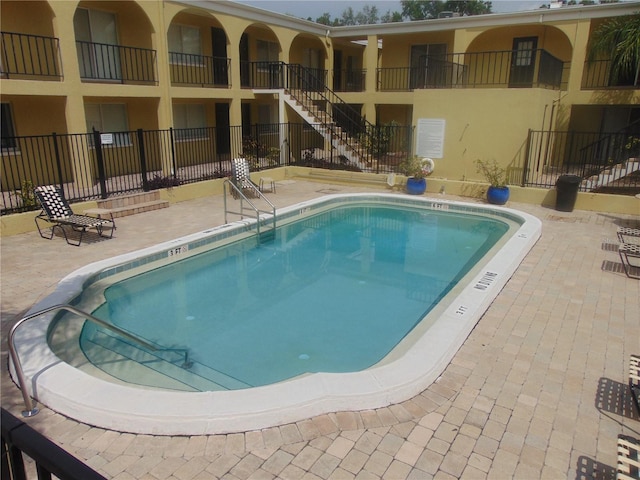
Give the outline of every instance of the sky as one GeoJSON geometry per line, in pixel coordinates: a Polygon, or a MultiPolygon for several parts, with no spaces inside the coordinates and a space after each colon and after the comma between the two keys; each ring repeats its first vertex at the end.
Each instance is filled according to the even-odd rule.
{"type": "MultiPolygon", "coordinates": [[[[344,10],[351,6],[355,14],[366,5],[376,6],[380,16],[390,11],[402,11],[400,0],[351,0],[347,2],[342,0],[235,0],[242,3],[278,13],[287,14],[306,19],[310,17],[314,20],[328,11],[332,19],[341,17],[344,10]]],[[[492,0],[492,9],[493,13],[502,13],[512,11],[537,9],[544,3],[548,3],[548,0],[492,0]]]]}

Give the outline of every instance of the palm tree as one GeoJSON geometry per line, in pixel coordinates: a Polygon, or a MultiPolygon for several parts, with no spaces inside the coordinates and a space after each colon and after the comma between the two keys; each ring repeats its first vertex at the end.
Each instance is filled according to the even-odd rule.
{"type": "Polygon", "coordinates": [[[627,76],[635,76],[633,85],[637,85],[640,75],[640,13],[613,18],[601,24],[593,33],[589,54],[590,61],[599,56],[609,58],[611,62],[611,79],[615,82],[627,76]]]}

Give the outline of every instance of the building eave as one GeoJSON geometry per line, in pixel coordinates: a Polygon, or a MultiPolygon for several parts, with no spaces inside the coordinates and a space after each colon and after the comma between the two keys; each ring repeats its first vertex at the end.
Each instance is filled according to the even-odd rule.
{"type": "Polygon", "coordinates": [[[296,30],[302,33],[306,33],[323,36],[327,35],[330,27],[313,22],[288,15],[277,13],[228,0],[168,0],[174,3],[205,10],[214,13],[221,13],[246,19],[254,22],[296,30]]]}
{"type": "Polygon", "coordinates": [[[330,27],[330,38],[365,37],[369,35],[399,35],[403,34],[445,31],[460,29],[485,28],[507,26],[582,20],[583,19],[594,19],[633,14],[640,11],[640,1],[584,6],[573,6],[554,9],[543,9],[528,11],[490,14],[415,21],[411,22],[401,22],[382,24],[330,27]]]}

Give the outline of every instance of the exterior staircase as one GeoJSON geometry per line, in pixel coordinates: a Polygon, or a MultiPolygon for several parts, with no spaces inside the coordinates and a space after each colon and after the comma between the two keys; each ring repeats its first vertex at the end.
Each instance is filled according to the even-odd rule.
{"type": "Polygon", "coordinates": [[[299,90],[295,91],[288,90],[284,90],[282,97],[286,103],[320,134],[339,154],[345,157],[348,161],[366,171],[367,157],[366,148],[355,138],[345,132],[343,128],[339,126],[328,112],[320,109],[316,103],[309,99],[305,92],[299,90]]]}
{"type": "Polygon", "coordinates": [[[591,191],[603,187],[608,186],[612,183],[633,173],[640,171],[640,158],[630,158],[625,161],[606,168],[596,175],[593,175],[582,181],[582,188],[588,191],[591,191]]]}
{"type": "Polygon", "coordinates": [[[354,109],[326,86],[325,82],[312,76],[313,70],[306,69],[300,65],[280,63],[280,67],[283,71],[281,77],[285,80],[279,85],[281,98],[311,126],[336,150],[338,155],[342,156],[350,163],[367,172],[367,166],[370,162],[370,155],[366,144],[373,145],[372,133],[376,128],[365,119],[354,109]]]}

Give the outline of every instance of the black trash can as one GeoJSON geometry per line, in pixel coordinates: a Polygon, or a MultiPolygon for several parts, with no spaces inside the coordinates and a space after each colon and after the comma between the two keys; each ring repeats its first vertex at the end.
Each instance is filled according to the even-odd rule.
{"type": "Polygon", "coordinates": [[[571,212],[574,208],[579,188],[582,178],[576,175],[562,175],[557,179],[556,186],[557,193],[556,200],[556,210],[566,212],[571,212]]]}

